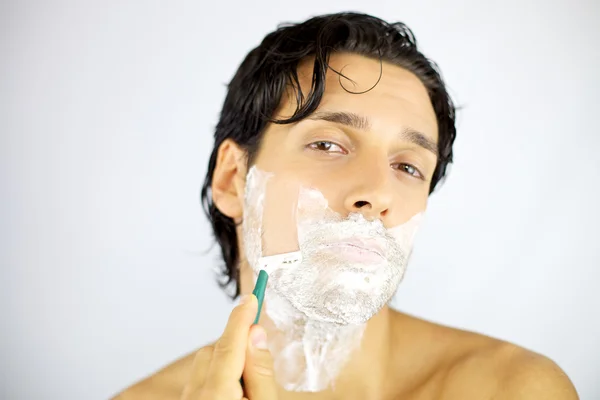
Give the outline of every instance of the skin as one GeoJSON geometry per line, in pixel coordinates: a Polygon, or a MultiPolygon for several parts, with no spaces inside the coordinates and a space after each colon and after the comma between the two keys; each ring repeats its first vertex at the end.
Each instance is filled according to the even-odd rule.
{"type": "MultiPolygon", "coordinates": [[[[504,399],[578,399],[575,389],[563,371],[548,358],[494,338],[439,325],[385,307],[368,322],[362,344],[339,375],[336,392],[288,393],[275,385],[271,354],[260,345],[268,334],[261,325],[266,325],[264,313],[259,325],[251,326],[256,310],[256,298],[250,295],[249,301],[233,310],[223,336],[214,343],[184,357],[118,395],[115,399],[125,400],[182,399],[240,399],[243,395],[250,400],[391,399],[455,399],[459,400],[504,399]],[[245,394],[238,381],[242,373],[246,387],[245,394]]],[[[368,219],[380,218],[386,227],[396,226],[426,208],[430,183],[436,163],[436,154],[425,147],[438,141],[436,118],[425,88],[416,76],[399,67],[350,54],[335,54],[330,61],[331,66],[351,78],[352,83],[329,70],[325,94],[315,116],[291,125],[271,125],[267,129],[255,163],[260,169],[287,176],[323,192],[331,208],[339,213],[360,212],[368,219]],[[352,127],[326,113],[352,113],[368,119],[368,126],[352,127]],[[353,92],[362,92],[372,87],[379,76],[382,67],[381,81],[371,90],[362,94],[349,94],[343,87],[353,92]]],[[[245,176],[247,172],[245,152],[233,142],[227,140],[220,148],[213,180],[213,200],[221,211],[238,222],[242,220],[245,176]]],[[[252,272],[243,258],[240,263],[241,293],[250,294],[253,285],[252,272]]],[[[308,59],[297,68],[304,93],[310,85],[312,65],[308,59]]],[[[284,117],[292,114],[295,108],[293,97],[284,96],[277,114],[284,117]]]]}

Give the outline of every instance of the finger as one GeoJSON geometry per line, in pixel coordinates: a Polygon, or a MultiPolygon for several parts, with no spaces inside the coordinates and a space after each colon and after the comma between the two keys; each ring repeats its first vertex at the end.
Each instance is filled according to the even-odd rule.
{"type": "Polygon", "coordinates": [[[203,348],[205,349],[202,353],[198,352],[195,360],[194,371],[195,375],[194,379],[197,383],[198,387],[200,387],[204,385],[209,368],[211,362],[214,349],[214,346],[210,346],[203,348]]]}
{"type": "Polygon", "coordinates": [[[182,393],[181,400],[190,400],[196,397],[198,392],[205,382],[206,376],[211,360],[214,347],[212,346],[206,346],[197,351],[194,358],[189,379],[182,393]]]}
{"type": "Polygon", "coordinates": [[[277,398],[277,388],[274,376],[273,359],[267,347],[267,335],[265,329],[259,325],[251,326],[246,357],[246,362],[243,373],[246,396],[251,400],[273,400],[277,398]]]}
{"type": "Polygon", "coordinates": [[[231,382],[239,384],[239,379],[243,371],[248,336],[250,327],[256,315],[257,309],[257,300],[255,295],[249,295],[241,304],[234,308],[229,318],[228,322],[222,335],[215,344],[210,365],[206,375],[205,387],[221,387],[221,385],[229,385],[231,382]]]}

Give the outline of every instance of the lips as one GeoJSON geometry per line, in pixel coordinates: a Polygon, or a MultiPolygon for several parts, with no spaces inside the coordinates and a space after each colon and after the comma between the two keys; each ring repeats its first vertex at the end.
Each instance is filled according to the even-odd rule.
{"type": "Polygon", "coordinates": [[[326,244],[325,247],[330,248],[339,248],[346,247],[355,248],[359,250],[370,252],[382,258],[384,258],[385,253],[384,248],[378,240],[370,238],[350,238],[340,241],[326,244]]]}

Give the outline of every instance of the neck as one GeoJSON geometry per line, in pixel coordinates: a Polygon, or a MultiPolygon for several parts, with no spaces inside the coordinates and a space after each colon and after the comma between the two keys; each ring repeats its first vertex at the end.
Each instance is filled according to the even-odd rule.
{"type": "MultiPolygon", "coordinates": [[[[290,392],[287,397],[298,399],[307,398],[316,399],[323,395],[329,398],[348,398],[346,397],[377,399],[383,395],[390,361],[391,347],[391,312],[387,306],[363,325],[341,325],[308,319],[283,298],[275,293],[267,291],[264,309],[259,322],[268,332],[270,348],[274,359],[276,376],[283,389],[290,392]]],[[[250,293],[254,282],[252,270],[246,267],[241,270],[241,290],[243,294],[250,293]]]]}

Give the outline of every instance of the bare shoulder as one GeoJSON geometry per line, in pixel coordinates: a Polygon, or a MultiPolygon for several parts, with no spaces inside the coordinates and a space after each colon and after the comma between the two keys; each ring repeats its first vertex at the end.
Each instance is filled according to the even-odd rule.
{"type": "Polygon", "coordinates": [[[563,370],[553,361],[549,358],[513,344],[470,332],[465,332],[462,337],[472,345],[465,345],[463,354],[454,361],[448,371],[444,384],[444,393],[461,392],[463,397],[467,394],[473,394],[468,398],[482,398],[476,396],[485,395],[494,400],[527,400],[531,399],[560,400],[575,400],[579,398],[573,384],[563,370]]]}
{"type": "Polygon", "coordinates": [[[577,400],[578,396],[574,387],[567,375],[555,362],[544,356],[510,343],[477,333],[445,326],[401,313],[395,313],[395,320],[399,325],[397,338],[403,333],[405,344],[402,348],[402,357],[411,360],[409,369],[401,369],[403,375],[415,370],[425,371],[421,376],[415,376],[414,381],[419,383],[420,395],[414,398],[437,398],[445,400],[479,400],[483,399],[504,400],[527,400],[532,399],[559,400],[577,400]]]}
{"type": "Polygon", "coordinates": [[[191,353],[170,364],[148,377],[133,385],[114,397],[113,400],[180,400],[182,391],[190,375],[195,353],[191,353]]]}
{"type": "Polygon", "coordinates": [[[499,377],[499,385],[496,395],[497,400],[510,399],[536,399],[543,398],[549,400],[575,400],[579,398],[571,381],[563,370],[552,360],[544,356],[511,344],[504,344],[498,351],[501,362],[501,373],[499,377]]]}

